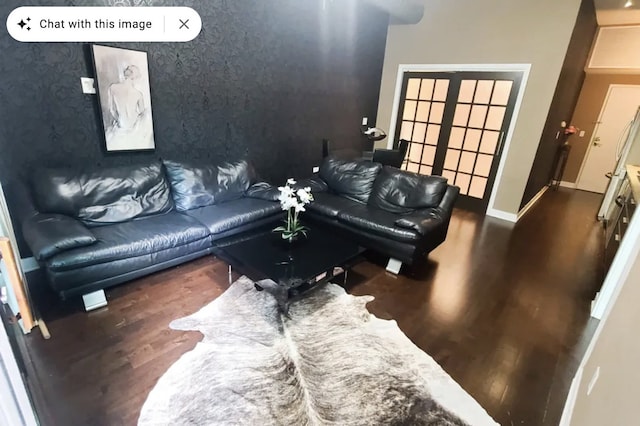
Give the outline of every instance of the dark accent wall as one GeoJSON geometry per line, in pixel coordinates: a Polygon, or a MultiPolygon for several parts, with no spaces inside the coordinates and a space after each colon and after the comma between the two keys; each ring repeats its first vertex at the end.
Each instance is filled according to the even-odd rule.
{"type": "MultiPolygon", "coordinates": [[[[0,34],[0,180],[5,185],[39,167],[95,167],[137,163],[159,158],[218,162],[249,156],[262,176],[275,182],[282,182],[287,176],[306,176],[321,160],[321,140],[328,137],[335,148],[357,148],[363,142],[359,133],[361,118],[365,115],[375,122],[389,15],[360,0],[281,0],[145,1],[141,0],[75,1],[41,1],[29,5],[144,5],[193,7],[202,16],[203,30],[195,40],[185,43],[104,43],[108,45],[147,51],[148,55],[156,149],[153,153],[106,154],[96,95],[82,94],[79,77],[94,76],[89,43],[20,43],[13,40],[4,29],[0,34]]],[[[4,0],[0,6],[1,23],[22,2],[4,0]]]]}
{"type": "Polygon", "coordinates": [[[569,125],[576,105],[585,76],[584,70],[593,40],[597,30],[597,23],[593,0],[583,0],[580,7],[568,48],[545,125],[520,207],[523,208],[551,179],[558,146],[562,141],[562,129],[559,124],[565,120],[569,125]],[[560,139],[556,139],[557,131],[561,131],[560,139]]]}
{"type": "MultiPolygon", "coordinates": [[[[148,51],[152,106],[157,150],[149,154],[105,154],[96,96],[81,94],[80,76],[93,76],[89,45],[76,43],[27,44],[13,41],[4,30],[0,35],[0,75],[2,82],[0,89],[0,179],[4,180],[22,170],[43,166],[82,166],[130,163],[159,157],[219,161],[247,154],[257,162],[260,170],[275,178],[306,173],[320,158],[322,138],[329,138],[338,146],[358,143],[361,116],[375,117],[386,36],[388,16],[357,0],[327,1],[325,10],[322,0],[219,0],[147,2],[159,5],[189,5],[199,12],[203,21],[203,31],[194,41],[186,43],[132,43],[111,45],[148,51]]],[[[20,2],[10,1],[0,6],[2,21],[20,2]]],[[[100,5],[100,1],[42,2],[48,4],[100,5]]]]}

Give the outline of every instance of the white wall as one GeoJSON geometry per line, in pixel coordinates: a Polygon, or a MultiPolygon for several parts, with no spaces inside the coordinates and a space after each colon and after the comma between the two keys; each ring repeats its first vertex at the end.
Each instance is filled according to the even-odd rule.
{"type": "Polygon", "coordinates": [[[532,64],[531,72],[501,180],[498,185],[494,208],[512,214],[518,212],[529,174],[546,119],[580,5],[580,0],[538,0],[534,1],[514,0],[427,0],[423,19],[417,25],[391,25],[388,32],[376,126],[387,129],[391,135],[395,130],[389,128],[391,116],[397,72],[399,64],[458,64],[525,63],[532,64]]]}
{"type": "Polygon", "coordinates": [[[621,26],[600,27],[598,31],[587,66],[587,72],[636,74],[640,73],[640,55],[637,54],[640,50],[640,25],[625,25],[621,26]]]}
{"type": "MultiPolygon", "coordinates": [[[[14,234],[11,226],[11,222],[2,187],[0,183],[0,237],[7,237],[11,241],[14,253],[19,256],[14,234]]],[[[20,311],[18,303],[13,287],[9,283],[5,277],[8,277],[6,270],[4,259],[0,259],[0,288],[2,288],[6,295],[6,300],[13,313],[21,312],[20,311]]],[[[19,324],[25,332],[23,321],[19,319],[19,324]]]]}
{"type": "Polygon", "coordinates": [[[611,301],[598,327],[580,367],[581,381],[572,385],[572,392],[575,392],[575,407],[571,406],[572,400],[565,409],[564,425],[587,426],[616,425],[624,426],[640,424],[638,413],[638,385],[640,381],[640,339],[637,334],[640,323],[640,216],[636,210],[618,253],[626,252],[626,256],[618,256],[614,261],[625,265],[618,288],[619,292],[611,301]],[[589,395],[587,395],[589,385],[599,367],[599,376],[589,395]],[[572,417],[569,416],[573,407],[572,417]]]}
{"type": "Polygon", "coordinates": [[[4,327],[0,325],[0,425],[15,426],[34,426],[38,424],[35,417],[27,392],[4,327]]]}

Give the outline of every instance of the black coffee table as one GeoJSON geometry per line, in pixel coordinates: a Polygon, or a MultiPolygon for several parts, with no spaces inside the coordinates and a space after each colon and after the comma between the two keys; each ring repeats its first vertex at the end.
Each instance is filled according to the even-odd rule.
{"type": "Polygon", "coordinates": [[[280,235],[271,231],[281,223],[275,222],[267,226],[214,242],[214,254],[228,263],[231,271],[231,266],[253,280],[261,282],[255,286],[257,290],[264,290],[274,295],[282,312],[287,315],[290,301],[301,296],[312,288],[325,283],[343,273],[346,281],[347,270],[356,263],[365,249],[361,247],[355,242],[322,225],[308,224],[309,230],[307,238],[291,244],[281,239],[280,235]]]}

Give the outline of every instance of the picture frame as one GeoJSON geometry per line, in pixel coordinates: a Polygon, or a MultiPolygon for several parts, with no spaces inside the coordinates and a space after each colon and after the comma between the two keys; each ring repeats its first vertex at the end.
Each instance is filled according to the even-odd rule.
{"type": "Polygon", "coordinates": [[[153,151],[155,147],[148,66],[147,52],[93,44],[91,49],[95,73],[95,77],[106,151],[111,152],[153,151]]]}

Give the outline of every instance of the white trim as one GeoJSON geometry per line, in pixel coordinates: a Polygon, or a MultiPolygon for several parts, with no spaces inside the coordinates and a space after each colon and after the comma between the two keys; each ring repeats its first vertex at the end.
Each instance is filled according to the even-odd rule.
{"type": "Polygon", "coordinates": [[[568,188],[573,189],[577,189],[577,183],[575,182],[560,181],[559,184],[560,187],[568,188]]]}
{"type": "Polygon", "coordinates": [[[583,367],[580,367],[577,371],[572,381],[565,405],[562,414],[559,424],[559,426],[570,426],[572,413],[576,402],[579,388],[582,378],[583,371],[583,367]]]}
{"type": "Polygon", "coordinates": [[[14,425],[36,426],[37,424],[34,412],[32,407],[18,366],[6,332],[4,328],[0,326],[0,395],[3,395],[0,399],[0,423],[14,425]],[[8,423],[4,423],[3,420],[8,420],[8,423]]]}
{"type": "Polygon", "coordinates": [[[494,209],[494,204],[498,189],[502,182],[502,176],[510,147],[516,123],[518,118],[529,76],[531,68],[531,64],[520,63],[522,64],[400,64],[398,67],[395,90],[390,123],[388,129],[388,140],[387,144],[389,148],[394,147],[395,129],[402,85],[403,73],[412,71],[423,72],[469,71],[506,72],[522,72],[522,79],[520,85],[509,128],[506,133],[504,143],[498,168],[494,181],[492,191],[490,196],[486,214],[495,217],[505,218],[505,215],[513,219],[504,219],[515,222],[517,219],[517,214],[504,212],[494,209]]]}
{"type": "Polygon", "coordinates": [[[516,214],[504,211],[491,208],[486,210],[486,215],[511,222],[516,223],[518,219],[518,215],[516,214]]]}
{"type": "Polygon", "coordinates": [[[546,192],[549,188],[550,187],[545,185],[524,207],[524,208],[519,211],[517,215],[517,220],[518,220],[526,214],[539,200],[546,192]]]}

